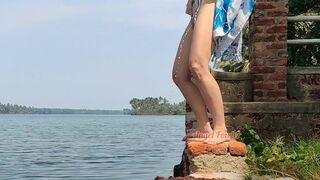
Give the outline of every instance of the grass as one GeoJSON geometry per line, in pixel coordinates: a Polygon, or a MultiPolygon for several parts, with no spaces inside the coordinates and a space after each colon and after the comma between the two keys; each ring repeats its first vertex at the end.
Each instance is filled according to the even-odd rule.
{"type": "Polygon", "coordinates": [[[244,142],[247,146],[248,152],[248,156],[246,161],[250,169],[250,171],[245,179],[252,179],[253,174],[258,176],[267,175],[275,177],[281,177],[285,176],[293,178],[293,179],[320,180],[320,139],[316,137],[311,137],[307,139],[299,139],[294,142],[289,144],[285,144],[283,136],[276,137],[275,139],[271,140],[262,139],[256,132],[253,128],[246,124],[241,135],[237,140],[244,142]]]}

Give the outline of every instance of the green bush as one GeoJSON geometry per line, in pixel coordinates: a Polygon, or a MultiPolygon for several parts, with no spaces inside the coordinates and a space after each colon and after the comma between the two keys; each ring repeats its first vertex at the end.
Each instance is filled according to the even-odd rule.
{"type": "MultiPolygon", "coordinates": [[[[288,66],[320,66],[320,45],[288,45],[288,66]]],[[[288,22],[288,39],[303,39],[320,38],[320,21],[315,22],[288,22]]],[[[289,0],[289,16],[306,15],[320,15],[320,1],[316,0],[289,0]]],[[[248,49],[249,41],[249,33],[248,22],[243,29],[243,38],[242,55],[245,59],[249,59],[249,47],[248,49]]]]}
{"type": "Polygon", "coordinates": [[[249,70],[249,60],[244,60],[239,62],[225,61],[221,61],[217,63],[216,67],[220,69],[221,68],[226,72],[248,72],[249,70]]]}
{"type": "Polygon", "coordinates": [[[320,180],[320,139],[312,138],[304,140],[300,140],[294,143],[295,144],[285,145],[283,137],[277,137],[273,140],[265,140],[259,137],[255,130],[249,125],[245,125],[240,137],[237,140],[244,142],[247,146],[248,151],[248,155],[246,161],[251,170],[248,176],[249,177],[253,175],[273,175],[274,177],[281,176],[286,176],[291,177],[297,179],[309,179],[320,180]]]}
{"type": "MultiPolygon", "coordinates": [[[[288,66],[320,66],[320,45],[288,45],[288,66]]],[[[305,39],[320,38],[320,21],[314,22],[288,22],[288,39],[305,39]]],[[[310,0],[289,0],[289,16],[306,15],[319,15],[320,11],[320,1],[310,0]]]]}

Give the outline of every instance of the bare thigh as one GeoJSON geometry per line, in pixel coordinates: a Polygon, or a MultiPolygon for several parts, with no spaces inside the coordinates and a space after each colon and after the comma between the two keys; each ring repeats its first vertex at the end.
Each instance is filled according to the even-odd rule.
{"type": "Polygon", "coordinates": [[[181,38],[177,52],[174,63],[172,73],[173,79],[178,80],[189,80],[191,77],[191,73],[188,66],[190,47],[193,31],[193,26],[192,21],[191,19],[185,30],[181,38]]]}
{"type": "Polygon", "coordinates": [[[212,53],[213,45],[214,45],[212,40],[213,38],[213,30],[214,18],[215,4],[215,0],[201,0],[201,4],[199,12],[196,20],[194,24],[193,35],[191,44],[190,49],[190,55],[189,53],[190,59],[190,66],[195,65],[195,64],[204,68],[207,68],[209,63],[210,58],[212,53]]]}

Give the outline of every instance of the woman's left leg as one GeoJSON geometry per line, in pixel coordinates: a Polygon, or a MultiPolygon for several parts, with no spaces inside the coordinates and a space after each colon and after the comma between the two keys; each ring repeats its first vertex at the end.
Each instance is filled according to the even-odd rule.
{"type": "Polygon", "coordinates": [[[191,45],[189,57],[189,64],[190,70],[192,74],[195,79],[195,83],[199,90],[212,116],[214,122],[213,127],[214,134],[213,141],[217,143],[223,141],[231,139],[227,133],[227,129],[225,125],[225,122],[223,102],[220,89],[218,84],[210,72],[208,66],[212,50],[213,44],[212,38],[213,34],[214,13],[215,9],[215,0],[201,0],[200,10],[199,10],[197,18],[195,22],[193,35],[191,45]]]}

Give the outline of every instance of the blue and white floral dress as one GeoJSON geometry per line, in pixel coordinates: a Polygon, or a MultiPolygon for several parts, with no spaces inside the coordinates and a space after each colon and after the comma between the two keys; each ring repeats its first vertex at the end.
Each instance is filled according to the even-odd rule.
{"type": "MultiPolygon", "coordinates": [[[[210,62],[212,63],[213,70],[218,71],[223,71],[223,69],[216,69],[216,63],[220,61],[235,61],[237,62],[242,61],[242,30],[245,24],[248,20],[253,11],[256,0],[216,0],[215,15],[213,31],[213,36],[215,43],[215,47],[210,58],[210,62]]],[[[195,0],[194,8],[195,20],[200,9],[200,0],[195,0]]]]}

